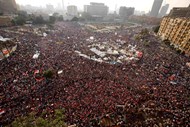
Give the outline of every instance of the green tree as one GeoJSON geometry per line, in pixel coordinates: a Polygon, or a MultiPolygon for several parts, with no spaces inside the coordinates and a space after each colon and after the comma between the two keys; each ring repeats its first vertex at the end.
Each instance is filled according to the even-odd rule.
{"type": "Polygon", "coordinates": [[[28,15],[26,11],[19,11],[17,14],[19,15],[13,19],[12,22],[14,25],[24,25],[25,24],[28,17],[28,15]]]}
{"type": "Polygon", "coordinates": [[[21,16],[19,16],[15,17],[12,21],[12,23],[15,25],[24,25],[26,21],[26,19],[25,18],[21,16]]]}
{"type": "Polygon", "coordinates": [[[155,26],[157,27],[153,27],[153,31],[156,33],[158,33],[160,26],[155,26]]]}
{"type": "Polygon", "coordinates": [[[141,32],[142,35],[148,35],[149,34],[149,30],[146,28],[144,29],[142,29],[141,32]]]}
{"type": "Polygon", "coordinates": [[[33,21],[34,24],[44,24],[45,22],[42,16],[41,15],[36,17],[35,17],[33,21]]]}
{"type": "Polygon", "coordinates": [[[81,18],[83,19],[92,21],[95,20],[89,13],[84,12],[83,14],[82,12],[82,17],[81,18]]]}
{"type": "Polygon", "coordinates": [[[55,16],[54,16],[50,16],[49,18],[49,22],[53,24],[54,22],[55,24],[56,18],[55,16]]]}
{"type": "Polygon", "coordinates": [[[28,16],[27,12],[25,11],[21,11],[23,10],[19,11],[18,10],[18,15],[26,19],[28,16]]]}
{"type": "Polygon", "coordinates": [[[53,77],[53,71],[52,70],[48,70],[44,72],[43,75],[44,77],[48,79],[53,77]]]}
{"type": "Polygon", "coordinates": [[[76,17],[73,17],[71,21],[78,21],[80,20],[76,17]]]}
{"type": "Polygon", "coordinates": [[[55,12],[54,14],[53,12],[53,16],[57,18],[58,16],[59,18],[59,13],[55,12]]]}
{"type": "Polygon", "coordinates": [[[63,15],[61,15],[58,17],[58,21],[64,21],[63,15]]]}

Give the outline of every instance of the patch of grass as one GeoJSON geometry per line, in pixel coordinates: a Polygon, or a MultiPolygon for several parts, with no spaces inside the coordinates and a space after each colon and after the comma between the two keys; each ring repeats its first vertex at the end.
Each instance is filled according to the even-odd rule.
{"type": "Polygon", "coordinates": [[[56,109],[58,110],[55,110],[54,114],[49,114],[47,118],[43,116],[49,113],[45,112],[41,112],[43,113],[39,116],[36,116],[36,113],[33,112],[28,115],[29,116],[20,117],[16,119],[12,122],[10,126],[13,127],[66,127],[66,125],[64,121],[65,117],[64,114],[64,110],[60,109],[56,109]]]}

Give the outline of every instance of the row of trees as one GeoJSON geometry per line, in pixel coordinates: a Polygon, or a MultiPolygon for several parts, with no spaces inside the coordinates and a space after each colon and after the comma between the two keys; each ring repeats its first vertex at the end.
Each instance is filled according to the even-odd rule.
{"type": "MultiPolygon", "coordinates": [[[[62,21],[64,20],[63,16],[58,13],[54,13],[53,15],[49,16],[49,20],[46,20],[42,17],[44,16],[39,15],[37,16],[33,14],[27,14],[27,12],[25,11],[19,11],[17,16],[12,20],[12,23],[15,25],[23,25],[28,22],[30,22],[34,24],[52,24],[56,22],[54,21],[62,21]]],[[[91,21],[95,21],[95,18],[93,17],[89,14],[84,12],[78,19],[78,17],[74,17],[69,21],[87,21],[85,20],[91,21]]]]}
{"type": "Polygon", "coordinates": [[[56,21],[63,21],[63,16],[58,14],[59,13],[55,13],[51,16],[49,16],[49,20],[44,20],[43,16],[39,15],[40,16],[36,16],[32,14],[30,15],[26,13],[28,12],[23,11],[19,11],[18,14],[19,15],[15,17],[12,21],[13,24],[16,25],[25,25],[23,24],[27,23],[27,21],[32,23],[35,24],[51,24],[55,22],[56,21]]]}

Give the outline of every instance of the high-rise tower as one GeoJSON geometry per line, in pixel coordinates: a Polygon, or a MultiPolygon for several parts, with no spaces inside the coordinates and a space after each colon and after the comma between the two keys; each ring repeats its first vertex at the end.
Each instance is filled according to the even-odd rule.
{"type": "Polygon", "coordinates": [[[62,0],[62,8],[64,12],[64,0],[62,0]]]}
{"type": "Polygon", "coordinates": [[[158,16],[158,17],[162,17],[165,16],[168,10],[169,6],[169,4],[167,4],[163,6],[162,7],[158,16]]]}
{"type": "Polygon", "coordinates": [[[157,17],[162,4],[163,0],[154,0],[154,1],[150,14],[151,17],[157,17]]]}
{"type": "Polygon", "coordinates": [[[17,9],[17,6],[15,0],[0,0],[0,12],[4,13],[5,14],[16,13],[17,9]]]}

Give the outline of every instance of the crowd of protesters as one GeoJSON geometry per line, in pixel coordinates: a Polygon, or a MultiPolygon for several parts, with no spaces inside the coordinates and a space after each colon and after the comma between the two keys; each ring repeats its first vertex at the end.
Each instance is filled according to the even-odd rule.
{"type": "Polygon", "coordinates": [[[190,116],[190,93],[189,89],[190,79],[190,71],[186,64],[190,58],[178,53],[166,45],[160,42],[160,40],[152,34],[149,34],[144,38],[136,41],[135,36],[139,34],[143,27],[125,29],[121,28],[111,32],[105,33],[94,32],[86,29],[77,23],[67,22],[55,23],[53,30],[48,32],[48,35],[43,37],[36,34],[32,27],[24,27],[25,31],[18,32],[19,27],[8,28],[10,30],[0,29],[0,35],[9,38],[16,38],[18,44],[17,49],[11,56],[0,61],[0,110],[2,111],[0,122],[4,125],[10,124],[16,117],[24,116],[31,112],[36,112],[39,114],[44,111],[53,113],[55,109],[65,108],[66,122],[70,125],[75,124],[82,127],[93,126],[101,126],[101,118],[105,118],[109,117],[112,121],[112,125],[139,126],[189,126],[190,116]],[[137,62],[118,64],[111,64],[98,62],[84,58],[75,53],[75,50],[80,51],[87,54],[89,52],[88,48],[88,44],[96,42],[85,41],[92,35],[98,42],[113,41],[120,39],[126,41],[128,44],[137,45],[137,48],[143,52],[143,58],[137,62]],[[51,79],[42,78],[43,72],[50,69],[55,73],[51,79]],[[39,58],[35,59],[32,58],[36,51],[40,52],[39,58]],[[149,45],[145,46],[142,40],[143,39],[149,40],[149,45]],[[123,105],[122,111],[118,110],[118,105],[123,105]],[[36,72],[40,75],[39,78],[34,77],[36,72]],[[58,74],[59,70],[63,72],[58,74]]]}

